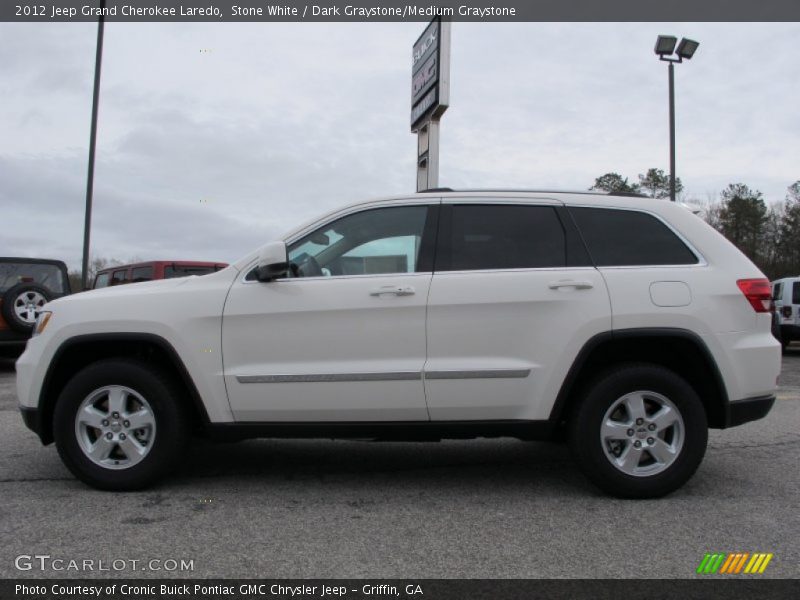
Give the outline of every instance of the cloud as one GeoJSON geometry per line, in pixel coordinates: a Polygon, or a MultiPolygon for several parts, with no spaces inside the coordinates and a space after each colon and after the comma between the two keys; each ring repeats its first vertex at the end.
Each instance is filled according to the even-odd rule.
{"type": "MultiPolygon", "coordinates": [[[[415,137],[408,132],[410,48],[420,31],[420,23],[288,24],[110,24],[106,26],[92,237],[93,255],[119,258],[232,260],[312,216],[352,201],[413,191],[415,137]]],[[[535,187],[586,188],[601,174],[613,170],[632,178],[650,167],[668,168],[666,67],[651,52],[656,34],[672,32],[702,41],[696,58],[677,67],[678,173],[689,192],[701,198],[737,180],[764,191],[768,200],[782,200],[785,188],[797,178],[800,154],[793,139],[800,124],[795,105],[797,24],[454,24],[451,105],[442,124],[441,184],[456,187],[535,187]]],[[[0,240],[0,253],[60,258],[77,267],[80,261],[96,26],[89,24],[5,24],[0,24],[0,95],[5,99],[0,124],[0,204],[7,229],[0,240]]]]}

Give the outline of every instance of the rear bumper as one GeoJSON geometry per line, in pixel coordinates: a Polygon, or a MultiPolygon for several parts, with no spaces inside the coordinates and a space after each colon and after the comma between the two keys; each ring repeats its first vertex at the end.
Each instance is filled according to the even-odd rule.
{"type": "Polygon", "coordinates": [[[726,423],[726,427],[732,427],[763,418],[767,415],[772,408],[776,399],[775,395],[767,395],[727,403],[728,407],[726,423]]]}

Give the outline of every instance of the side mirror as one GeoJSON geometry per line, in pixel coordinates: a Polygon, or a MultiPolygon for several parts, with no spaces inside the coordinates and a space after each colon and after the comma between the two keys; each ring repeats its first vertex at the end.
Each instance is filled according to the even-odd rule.
{"type": "Polygon", "coordinates": [[[257,279],[261,282],[268,282],[280,278],[287,277],[289,270],[289,265],[287,257],[287,251],[285,242],[279,241],[266,244],[261,248],[256,273],[257,279]]]}

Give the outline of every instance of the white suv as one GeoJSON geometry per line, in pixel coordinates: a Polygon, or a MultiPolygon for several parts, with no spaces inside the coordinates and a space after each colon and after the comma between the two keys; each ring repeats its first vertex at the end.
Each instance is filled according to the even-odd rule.
{"type": "Polygon", "coordinates": [[[771,288],[761,272],[737,249],[694,214],[673,203],[636,197],[581,193],[441,191],[370,201],[330,213],[212,275],[129,285],[83,293],[49,303],[17,367],[17,385],[24,421],[46,444],[54,441],[66,466],[85,483],[108,490],[145,487],[179,462],[191,433],[217,438],[276,437],[330,437],[402,440],[512,436],[526,440],[567,438],[585,475],[610,494],[652,498],[675,490],[691,477],[705,454],[708,428],[724,428],[766,416],[774,401],[781,348],[770,332],[771,288]]]}
{"type": "Polygon", "coordinates": [[[800,277],[788,277],[772,282],[773,296],[777,321],[779,326],[781,343],[784,349],[793,341],[800,341],[800,277]]]}

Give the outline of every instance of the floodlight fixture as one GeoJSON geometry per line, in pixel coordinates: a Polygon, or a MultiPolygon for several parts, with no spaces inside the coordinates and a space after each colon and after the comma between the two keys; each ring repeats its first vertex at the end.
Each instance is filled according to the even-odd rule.
{"type": "Polygon", "coordinates": [[[674,36],[669,36],[659,35],[656,42],[655,49],[655,53],[661,57],[673,54],[678,39],[674,36]]]}
{"type": "Polygon", "coordinates": [[[699,46],[699,42],[685,38],[683,38],[678,45],[676,52],[679,58],[688,60],[691,59],[694,54],[699,46]]]}

